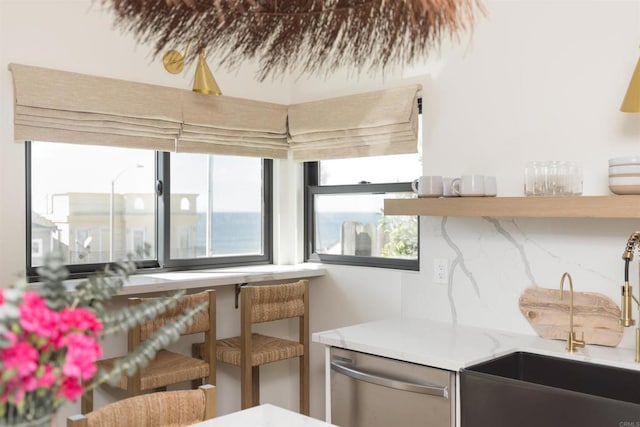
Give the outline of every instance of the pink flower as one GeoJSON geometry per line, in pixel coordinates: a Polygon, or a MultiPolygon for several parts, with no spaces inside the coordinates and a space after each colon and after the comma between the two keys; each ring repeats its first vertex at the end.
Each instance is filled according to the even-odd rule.
{"type": "Polygon", "coordinates": [[[38,386],[38,382],[36,378],[32,376],[26,376],[19,379],[21,380],[20,389],[25,391],[28,392],[35,391],[38,386]]]}
{"type": "Polygon", "coordinates": [[[98,332],[102,330],[103,326],[101,322],[96,317],[94,313],[84,308],[74,308],[76,309],[68,308],[63,309],[60,313],[60,332],[65,333],[71,330],[87,331],[91,331],[94,336],[96,336],[98,332]]]}
{"type": "Polygon", "coordinates": [[[0,288],[0,305],[4,304],[4,288],[0,288]]]}
{"type": "Polygon", "coordinates": [[[66,378],[63,382],[59,391],[58,394],[63,396],[69,400],[74,400],[81,396],[83,392],[83,388],[81,383],[79,379],[75,378],[66,378]]]}
{"type": "Polygon", "coordinates": [[[38,366],[38,353],[36,349],[28,343],[24,342],[16,342],[14,341],[12,346],[4,349],[0,350],[0,357],[4,363],[4,370],[16,369],[19,377],[25,377],[29,376],[35,372],[38,366]]]}
{"type": "Polygon", "coordinates": [[[53,368],[49,363],[44,366],[44,371],[41,376],[37,379],[39,388],[48,388],[55,384],[56,380],[56,377],[54,373],[53,368]]]}
{"type": "Polygon", "coordinates": [[[34,333],[41,337],[48,338],[54,337],[58,334],[57,327],[59,321],[59,317],[58,313],[48,308],[45,301],[37,293],[31,292],[25,292],[23,298],[23,303],[19,306],[20,314],[20,326],[27,332],[34,333]]]}
{"type": "Polygon", "coordinates": [[[62,371],[64,375],[85,380],[92,378],[95,374],[96,370],[96,361],[102,354],[100,346],[93,338],[81,333],[71,333],[66,338],[66,344],[67,348],[66,359],[62,371]]]}
{"type": "Polygon", "coordinates": [[[12,346],[0,350],[0,358],[3,362],[3,366],[0,374],[4,378],[7,371],[12,371],[16,372],[6,381],[6,386],[1,399],[3,401],[9,401],[13,403],[19,403],[24,397],[26,393],[36,390],[38,385],[34,375],[38,367],[38,359],[39,355],[36,349],[28,343],[24,342],[17,342],[17,337],[12,333],[6,333],[12,346]]]}

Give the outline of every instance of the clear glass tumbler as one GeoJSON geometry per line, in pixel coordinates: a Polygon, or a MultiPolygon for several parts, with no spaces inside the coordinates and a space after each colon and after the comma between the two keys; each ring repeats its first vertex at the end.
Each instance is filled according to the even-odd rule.
{"type": "Polygon", "coordinates": [[[530,196],[537,196],[544,195],[547,190],[547,179],[546,177],[547,173],[546,162],[540,161],[530,161],[526,163],[525,172],[525,195],[530,196]]]}
{"type": "Polygon", "coordinates": [[[528,161],[525,167],[525,195],[530,196],[555,196],[578,195],[582,194],[582,168],[577,162],[569,161],[528,161]]]}

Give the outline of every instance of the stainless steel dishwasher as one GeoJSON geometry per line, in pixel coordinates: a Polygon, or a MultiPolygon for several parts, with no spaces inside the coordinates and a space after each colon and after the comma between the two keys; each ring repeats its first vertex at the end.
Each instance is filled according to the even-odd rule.
{"type": "Polygon", "coordinates": [[[331,378],[331,422],[342,427],[387,427],[391,426],[408,427],[414,426],[431,427],[450,427],[455,425],[455,374],[449,371],[332,347],[330,352],[331,378]]]}

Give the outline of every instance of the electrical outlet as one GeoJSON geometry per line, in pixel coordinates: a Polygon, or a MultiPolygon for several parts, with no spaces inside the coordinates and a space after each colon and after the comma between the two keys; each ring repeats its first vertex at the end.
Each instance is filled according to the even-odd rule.
{"type": "Polygon", "coordinates": [[[449,280],[449,262],[447,259],[435,258],[433,266],[433,282],[440,284],[447,284],[449,280]]]}

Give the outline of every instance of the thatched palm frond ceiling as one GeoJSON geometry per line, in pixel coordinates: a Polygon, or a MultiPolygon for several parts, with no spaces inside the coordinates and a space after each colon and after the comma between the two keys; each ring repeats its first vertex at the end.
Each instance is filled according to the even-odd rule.
{"type": "Polygon", "coordinates": [[[346,65],[361,70],[368,68],[383,68],[392,64],[409,64],[417,58],[424,57],[447,36],[455,36],[473,27],[474,12],[483,10],[478,0],[143,0],[102,0],[112,4],[118,26],[135,35],[140,43],[153,44],[156,55],[167,49],[179,49],[189,43],[197,47],[188,52],[187,60],[194,60],[200,47],[214,54],[220,64],[232,68],[247,59],[260,61],[259,80],[279,72],[328,73],[346,65]]]}

